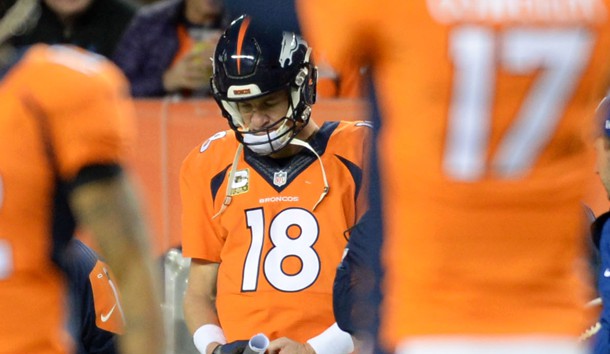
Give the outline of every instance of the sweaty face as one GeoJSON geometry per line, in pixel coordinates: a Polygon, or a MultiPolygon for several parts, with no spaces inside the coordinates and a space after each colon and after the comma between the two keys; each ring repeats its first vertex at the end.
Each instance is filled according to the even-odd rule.
{"type": "Polygon", "coordinates": [[[62,18],[69,17],[79,13],[83,11],[91,4],[93,0],[44,0],[48,7],[55,12],[62,18]]]}
{"type": "Polygon", "coordinates": [[[289,105],[288,93],[285,91],[278,91],[261,97],[249,100],[238,102],[237,105],[238,110],[242,117],[247,130],[253,132],[262,131],[272,126],[277,122],[286,116],[289,105]]]}

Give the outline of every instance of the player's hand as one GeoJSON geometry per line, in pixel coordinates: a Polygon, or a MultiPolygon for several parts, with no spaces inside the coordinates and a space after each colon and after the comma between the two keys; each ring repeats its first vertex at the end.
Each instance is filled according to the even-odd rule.
{"type": "Polygon", "coordinates": [[[194,52],[190,52],[180,59],[163,74],[163,85],[166,91],[170,92],[182,89],[187,89],[196,90],[204,88],[208,85],[211,74],[211,61],[203,59],[200,53],[194,52]]]}
{"type": "Polygon", "coordinates": [[[316,354],[313,348],[307,343],[300,343],[286,337],[282,337],[275,340],[271,341],[267,349],[267,354],[316,354]]]}
{"type": "Polygon", "coordinates": [[[213,351],[212,354],[242,354],[244,350],[248,345],[248,340],[239,340],[231,342],[222,345],[218,345],[213,351]]]}

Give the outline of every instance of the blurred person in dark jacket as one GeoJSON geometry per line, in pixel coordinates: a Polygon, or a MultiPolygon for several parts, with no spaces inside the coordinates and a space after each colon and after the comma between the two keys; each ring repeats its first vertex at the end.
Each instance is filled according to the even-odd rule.
{"type": "Polygon", "coordinates": [[[212,64],[211,59],[215,45],[224,27],[228,23],[225,18],[222,0],[165,0],[141,8],[126,31],[118,46],[113,59],[126,75],[131,83],[131,92],[134,97],[160,97],[167,94],[178,93],[189,97],[208,96],[212,64]]]}
{"type": "Polygon", "coordinates": [[[36,24],[30,29],[22,33],[17,33],[11,42],[16,46],[29,45],[37,43],[56,44],[72,44],[106,57],[110,57],[123,33],[137,10],[137,6],[128,0],[40,0],[40,13],[36,24]]]}

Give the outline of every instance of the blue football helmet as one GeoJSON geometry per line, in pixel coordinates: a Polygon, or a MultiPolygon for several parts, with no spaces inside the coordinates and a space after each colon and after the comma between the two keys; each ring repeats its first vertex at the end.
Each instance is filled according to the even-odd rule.
{"type": "Polygon", "coordinates": [[[236,133],[237,139],[252,150],[262,155],[273,153],[288,145],[291,141],[309,121],[311,106],[315,101],[317,70],[311,59],[311,47],[297,34],[268,26],[247,16],[241,16],[232,22],[229,27],[220,38],[216,48],[213,60],[213,74],[211,81],[213,95],[229,125],[236,133]],[[285,117],[269,128],[264,141],[249,132],[237,107],[237,102],[259,97],[285,89],[289,94],[289,108],[285,117]],[[293,124],[285,124],[288,119],[293,124]]]}

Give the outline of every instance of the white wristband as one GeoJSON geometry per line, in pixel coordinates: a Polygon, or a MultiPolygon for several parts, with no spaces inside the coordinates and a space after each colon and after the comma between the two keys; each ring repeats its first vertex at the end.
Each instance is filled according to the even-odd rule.
{"type": "Polygon", "coordinates": [[[354,348],[354,344],[350,334],[341,330],[336,323],[335,323],[319,335],[310,339],[307,341],[317,354],[347,354],[353,352],[354,348]]]}
{"type": "Polygon", "coordinates": [[[213,342],[217,342],[221,344],[226,344],[226,339],[223,330],[219,326],[212,324],[207,324],[198,328],[195,332],[193,336],[193,340],[194,344],[198,351],[202,354],[206,354],[206,351],[209,344],[213,342]]]}

